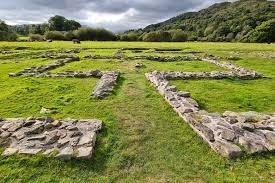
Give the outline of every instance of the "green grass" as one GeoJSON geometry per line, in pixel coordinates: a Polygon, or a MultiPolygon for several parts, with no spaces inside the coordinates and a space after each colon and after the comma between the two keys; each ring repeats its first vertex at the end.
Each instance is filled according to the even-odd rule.
{"type": "MultiPolygon", "coordinates": [[[[30,59],[22,53],[21,56],[11,55],[0,60],[0,117],[15,117],[40,116],[39,112],[42,107],[55,108],[58,113],[52,116],[58,118],[97,118],[103,120],[104,128],[98,137],[94,156],[88,161],[71,160],[69,161],[37,156],[33,157],[16,155],[11,157],[0,157],[0,182],[160,182],[273,182],[275,174],[275,156],[271,153],[246,156],[233,161],[228,160],[213,152],[171,108],[146,79],[144,73],[154,70],[200,71],[224,70],[205,62],[186,62],[164,63],[149,61],[130,61],[118,62],[118,60],[84,60],[72,63],[52,71],[53,72],[68,70],[87,70],[100,69],[105,70],[120,69],[122,73],[117,87],[111,96],[103,100],[94,100],[89,97],[98,79],[65,79],[28,78],[24,77],[16,78],[9,78],[8,73],[17,72],[33,65],[41,65],[56,61],[45,59],[30,59]],[[147,67],[140,70],[134,68],[136,62],[143,62],[147,67]]],[[[118,49],[130,47],[149,48],[179,48],[224,56],[230,55],[227,51],[241,51],[241,61],[234,61],[235,64],[259,71],[273,78],[253,81],[232,80],[190,81],[172,81],[182,90],[190,91],[204,109],[211,111],[222,111],[226,110],[241,111],[255,110],[262,112],[274,112],[275,61],[271,58],[252,57],[249,53],[257,51],[264,52],[275,52],[274,45],[261,44],[221,43],[138,43],[116,42],[84,42],[80,45],[74,45],[69,42],[54,42],[52,43],[0,43],[1,48],[5,47],[13,51],[18,47],[25,47],[29,49],[17,51],[18,53],[40,51],[44,52],[49,49],[55,50],[77,48],[86,48],[88,49],[76,55],[99,54],[112,54],[118,49]]]]}

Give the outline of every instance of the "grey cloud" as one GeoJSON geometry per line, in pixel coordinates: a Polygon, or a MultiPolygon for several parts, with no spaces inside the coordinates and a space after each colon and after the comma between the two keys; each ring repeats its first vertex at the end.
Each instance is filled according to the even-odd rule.
{"type": "Polygon", "coordinates": [[[198,10],[217,2],[226,1],[224,0],[8,0],[0,4],[0,18],[12,24],[33,23],[45,22],[50,17],[56,14],[62,15],[68,18],[77,20],[86,25],[105,27],[114,31],[143,27],[149,24],[158,22],[187,11],[198,10]]]}

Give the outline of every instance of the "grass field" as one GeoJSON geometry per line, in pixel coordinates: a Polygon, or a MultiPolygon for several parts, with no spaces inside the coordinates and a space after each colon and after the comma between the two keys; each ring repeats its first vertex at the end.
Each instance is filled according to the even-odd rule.
{"type": "MultiPolygon", "coordinates": [[[[222,112],[227,110],[238,111],[248,111],[252,110],[266,113],[275,112],[275,46],[266,44],[218,43],[139,43],[117,42],[84,42],[80,45],[74,45],[69,42],[37,43],[4,43],[0,44],[0,50],[12,51],[8,54],[0,54],[0,118],[17,117],[40,116],[40,107],[53,108],[58,112],[52,116],[58,118],[101,119],[104,123],[104,128],[98,136],[95,153],[91,160],[62,160],[37,156],[33,157],[25,156],[0,157],[0,182],[124,182],[268,182],[275,182],[275,153],[270,153],[246,156],[233,161],[228,160],[215,153],[208,146],[172,109],[145,78],[145,73],[153,70],[202,72],[223,70],[222,68],[203,62],[184,62],[162,63],[144,60],[135,61],[101,60],[83,59],[52,71],[56,72],[70,70],[81,71],[97,69],[102,70],[110,70],[119,69],[122,73],[117,87],[111,96],[103,100],[91,99],[90,95],[98,79],[48,78],[29,78],[23,77],[9,78],[7,73],[20,71],[30,66],[41,65],[56,61],[47,59],[31,59],[30,56],[48,52],[55,52],[63,49],[82,48],[81,53],[75,55],[82,56],[92,54],[110,55],[122,48],[150,48],[166,49],[179,48],[184,51],[173,53],[164,53],[160,52],[152,53],[134,53],[130,50],[126,51],[128,55],[148,54],[153,55],[190,55],[190,52],[197,51],[197,55],[210,54],[219,56],[236,56],[242,59],[237,61],[232,61],[234,64],[261,72],[272,79],[245,81],[235,79],[227,80],[172,81],[178,88],[190,92],[204,110],[222,112]],[[143,62],[147,68],[138,70],[134,67],[137,62],[143,62]],[[237,55],[233,55],[232,51],[240,53],[237,55]]],[[[5,149],[1,148],[0,153],[5,149]]]]}

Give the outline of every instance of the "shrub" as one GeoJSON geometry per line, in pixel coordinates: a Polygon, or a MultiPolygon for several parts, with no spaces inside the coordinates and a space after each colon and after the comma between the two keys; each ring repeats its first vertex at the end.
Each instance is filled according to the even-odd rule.
{"type": "Polygon", "coordinates": [[[29,41],[33,41],[31,42],[36,41],[44,41],[44,37],[42,35],[38,34],[31,34],[29,37],[29,41]]]}
{"type": "Polygon", "coordinates": [[[45,37],[45,38],[49,40],[49,39],[56,40],[66,40],[64,34],[64,32],[60,31],[48,31],[50,32],[46,32],[45,37]]]}
{"type": "Polygon", "coordinates": [[[111,41],[116,40],[116,36],[111,32],[105,29],[99,28],[81,28],[75,31],[74,30],[74,34],[79,40],[86,41],[86,40],[93,41],[111,41]]]}
{"type": "Polygon", "coordinates": [[[14,32],[12,32],[0,31],[0,41],[16,41],[18,37],[14,32]]]}

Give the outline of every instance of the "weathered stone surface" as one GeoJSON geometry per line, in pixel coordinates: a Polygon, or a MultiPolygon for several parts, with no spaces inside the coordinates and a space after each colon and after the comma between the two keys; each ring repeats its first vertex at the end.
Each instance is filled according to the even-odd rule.
{"type": "Polygon", "coordinates": [[[96,140],[96,133],[94,132],[90,132],[92,133],[88,133],[80,138],[80,140],[78,144],[79,146],[88,145],[94,145],[96,140]]]}
{"type": "Polygon", "coordinates": [[[2,156],[9,156],[14,154],[18,152],[18,149],[16,148],[6,148],[4,152],[3,151],[2,156]]]}
{"type": "Polygon", "coordinates": [[[9,137],[10,135],[11,137],[11,133],[6,131],[3,131],[0,136],[0,138],[5,139],[9,137]]]}
{"type": "Polygon", "coordinates": [[[223,156],[229,158],[229,159],[233,159],[238,157],[242,155],[243,153],[241,149],[236,145],[231,143],[229,143],[225,141],[218,141],[220,140],[213,142],[213,148],[223,156]]]}
{"type": "Polygon", "coordinates": [[[117,71],[111,71],[104,73],[99,82],[95,88],[92,94],[93,97],[96,98],[104,98],[110,95],[110,94],[113,90],[119,75],[119,72],[117,71]]]}
{"type": "Polygon", "coordinates": [[[27,138],[27,141],[31,141],[36,140],[42,141],[47,137],[44,135],[37,135],[27,138]]]}
{"type": "Polygon", "coordinates": [[[21,154],[25,154],[34,155],[39,153],[43,150],[41,149],[35,149],[29,148],[31,149],[25,148],[19,149],[19,152],[17,153],[21,154]]]}
{"type": "Polygon", "coordinates": [[[249,123],[242,123],[241,126],[243,129],[248,131],[253,132],[255,128],[255,126],[253,124],[249,123]]]}
{"type": "Polygon", "coordinates": [[[222,138],[229,141],[233,142],[236,137],[235,133],[233,131],[229,130],[223,130],[221,133],[221,138],[222,138]]]}
{"type": "Polygon", "coordinates": [[[95,144],[96,138],[96,132],[102,128],[102,122],[99,120],[91,120],[87,119],[81,120],[72,119],[56,120],[50,117],[39,117],[37,118],[32,117],[24,119],[25,118],[13,119],[4,119],[2,120],[4,127],[0,129],[0,138],[4,140],[7,147],[3,154],[5,156],[13,154],[18,152],[20,154],[27,154],[34,155],[32,154],[42,153],[43,155],[47,155],[51,154],[55,151],[60,153],[56,156],[58,157],[69,158],[73,157],[82,158],[87,158],[91,157],[93,148],[95,144]],[[13,126],[20,124],[20,128],[18,129],[13,126]],[[21,121],[23,123],[14,123],[17,121],[21,121]],[[15,132],[12,128],[17,129],[15,132]]]}
{"type": "Polygon", "coordinates": [[[26,130],[25,134],[28,135],[38,134],[43,132],[44,128],[44,124],[42,123],[35,123],[35,124],[26,130]]]}
{"type": "Polygon", "coordinates": [[[56,155],[56,157],[61,158],[67,159],[71,159],[74,155],[74,151],[72,147],[67,147],[63,149],[62,149],[58,155],[56,155]]]}
{"type": "Polygon", "coordinates": [[[251,153],[258,153],[267,151],[267,148],[259,141],[255,141],[251,139],[249,139],[245,137],[239,137],[239,144],[240,144],[246,148],[250,150],[251,153]]]}
{"type": "Polygon", "coordinates": [[[91,158],[93,150],[93,147],[82,147],[78,148],[78,153],[77,158],[87,159],[91,158]]]}

